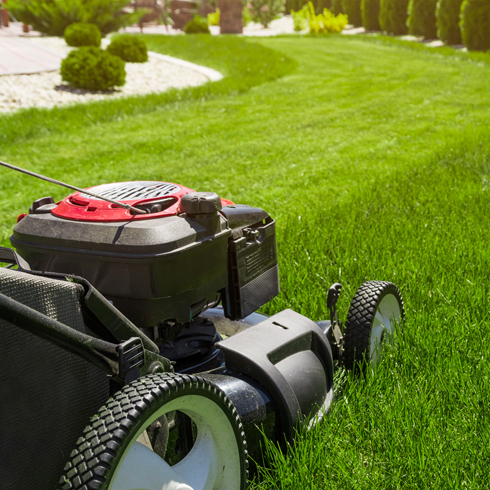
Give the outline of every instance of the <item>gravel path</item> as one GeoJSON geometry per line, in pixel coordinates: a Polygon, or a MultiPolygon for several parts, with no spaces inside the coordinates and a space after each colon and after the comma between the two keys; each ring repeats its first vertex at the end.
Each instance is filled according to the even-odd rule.
{"type": "MultiPolygon", "coordinates": [[[[56,105],[107,99],[111,98],[165,91],[171,88],[180,88],[199,85],[209,81],[208,77],[194,70],[164,61],[149,53],[149,61],[145,63],[126,63],[126,84],[122,87],[110,92],[91,92],[73,88],[62,82],[59,71],[25,75],[6,75],[0,77],[0,112],[11,112],[22,108],[35,107],[52,107],[56,105]]],[[[61,38],[34,38],[28,38],[29,42],[36,43],[64,57],[71,50],[61,38]]]]}

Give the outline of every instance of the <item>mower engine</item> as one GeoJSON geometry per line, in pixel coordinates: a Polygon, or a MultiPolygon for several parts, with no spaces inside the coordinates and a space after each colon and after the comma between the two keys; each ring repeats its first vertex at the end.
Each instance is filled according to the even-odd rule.
{"type": "Polygon", "coordinates": [[[72,274],[85,278],[152,339],[172,340],[196,317],[210,307],[222,301],[226,318],[241,319],[251,314],[279,293],[279,287],[274,220],[262,209],[235,204],[209,192],[195,192],[181,185],[163,182],[138,181],[99,185],[88,189],[99,195],[131,206],[142,212],[138,213],[78,191],[57,203],[50,197],[39,199],[34,202],[27,215],[21,215],[11,238],[12,245],[34,270],[72,274]]]}

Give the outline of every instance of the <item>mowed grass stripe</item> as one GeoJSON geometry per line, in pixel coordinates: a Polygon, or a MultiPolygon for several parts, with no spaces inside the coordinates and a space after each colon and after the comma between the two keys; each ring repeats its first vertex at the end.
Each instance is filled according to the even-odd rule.
{"type": "MultiPolygon", "coordinates": [[[[489,246],[488,240],[490,139],[487,126],[490,114],[490,69],[487,63],[428,51],[335,36],[328,38],[278,38],[253,41],[292,58],[298,67],[278,80],[249,89],[248,93],[170,106],[164,110],[131,116],[90,127],[67,126],[62,133],[2,145],[2,158],[81,186],[119,180],[146,179],[177,181],[197,190],[212,190],[236,201],[265,207],[277,220],[282,293],[265,310],[271,313],[289,306],[314,319],[326,318],[326,290],[331,283],[339,281],[345,285],[339,308],[345,317],[350,299],[361,282],[372,279],[393,280],[404,293],[408,320],[397,344],[388,352],[376,374],[357,380],[340,371],[336,402],[329,417],[312,432],[303,434],[289,455],[274,457],[273,472],[264,472],[251,488],[485,488],[488,479],[490,398],[488,386],[489,246]]],[[[43,195],[65,196],[65,192],[22,176],[4,174],[1,231],[5,245],[16,215],[25,211],[32,200],[43,195]]]]}

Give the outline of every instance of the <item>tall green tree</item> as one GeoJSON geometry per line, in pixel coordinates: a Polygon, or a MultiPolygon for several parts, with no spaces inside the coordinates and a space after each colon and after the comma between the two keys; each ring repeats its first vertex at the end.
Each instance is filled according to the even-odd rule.
{"type": "Polygon", "coordinates": [[[356,27],[362,26],[361,5],[361,0],[342,0],[343,10],[346,15],[347,13],[349,25],[350,24],[356,27]]]}
{"type": "Polygon", "coordinates": [[[464,0],[461,9],[461,18],[460,25],[463,41],[469,50],[485,51],[490,50],[490,0],[464,0]]]}
{"type": "Polygon", "coordinates": [[[381,29],[389,34],[404,35],[408,33],[407,23],[408,13],[408,6],[409,0],[380,0],[380,8],[379,21],[381,29]]]}
{"type": "Polygon", "coordinates": [[[462,38],[459,24],[460,20],[461,5],[464,0],[438,0],[436,12],[437,34],[438,38],[448,45],[462,44],[462,38]]]}
{"type": "Polygon", "coordinates": [[[407,23],[409,30],[409,34],[416,36],[422,36],[427,39],[433,39],[437,37],[436,12],[437,0],[410,0],[408,8],[408,18],[407,23]]]}
{"type": "Polygon", "coordinates": [[[361,4],[362,26],[367,30],[380,30],[379,20],[380,4],[380,0],[362,0],[361,4]]]}

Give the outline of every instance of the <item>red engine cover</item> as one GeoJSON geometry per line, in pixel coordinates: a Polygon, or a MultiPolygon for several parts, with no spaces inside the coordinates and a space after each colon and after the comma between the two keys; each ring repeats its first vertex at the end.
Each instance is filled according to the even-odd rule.
{"type": "MultiPolygon", "coordinates": [[[[183,195],[194,192],[193,190],[177,184],[151,181],[134,181],[99,185],[86,189],[101,196],[136,207],[143,205],[148,206],[155,204],[164,203],[164,209],[159,212],[153,212],[149,214],[132,214],[129,210],[112,203],[92,197],[83,193],[77,192],[63,199],[52,212],[55,215],[63,218],[82,221],[122,221],[158,218],[176,215],[181,212],[180,207],[180,200],[183,195]]],[[[232,202],[222,198],[222,205],[232,204],[232,202]]]]}

